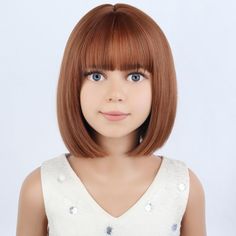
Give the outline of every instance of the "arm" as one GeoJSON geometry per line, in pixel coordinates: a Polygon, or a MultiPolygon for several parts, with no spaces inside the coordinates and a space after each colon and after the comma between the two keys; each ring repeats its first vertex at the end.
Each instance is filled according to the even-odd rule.
{"type": "Polygon", "coordinates": [[[194,173],[189,169],[190,183],[190,188],[188,202],[186,208],[181,224],[180,235],[183,236],[205,236],[207,235],[206,231],[205,214],[205,196],[203,187],[200,181],[194,173]]]}
{"type": "Polygon", "coordinates": [[[18,204],[18,212],[17,223],[16,236],[47,236],[47,220],[44,207],[43,195],[42,193],[40,173],[40,167],[30,173],[25,179],[21,187],[19,199],[18,204]]]}

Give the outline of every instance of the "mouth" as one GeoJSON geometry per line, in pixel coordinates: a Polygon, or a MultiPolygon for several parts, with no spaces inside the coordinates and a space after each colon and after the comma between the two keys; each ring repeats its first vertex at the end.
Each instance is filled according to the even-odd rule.
{"type": "Polygon", "coordinates": [[[106,113],[100,112],[107,120],[112,121],[119,121],[124,119],[130,114],[125,113],[127,114],[123,113],[122,114],[106,113]]]}
{"type": "Polygon", "coordinates": [[[119,112],[121,111],[116,111],[102,112],[100,110],[100,113],[107,115],[118,116],[123,115],[121,116],[128,115],[129,115],[129,113],[119,112]]]}

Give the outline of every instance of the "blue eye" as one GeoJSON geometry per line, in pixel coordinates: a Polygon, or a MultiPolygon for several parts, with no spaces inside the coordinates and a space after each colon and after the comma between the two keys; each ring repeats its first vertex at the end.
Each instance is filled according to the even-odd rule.
{"type": "Polygon", "coordinates": [[[94,78],[95,81],[99,81],[99,78],[101,78],[102,72],[98,71],[88,71],[90,72],[85,72],[84,75],[86,77],[90,75],[92,75],[92,81],[94,78]]]}
{"type": "Polygon", "coordinates": [[[140,74],[143,78],[144,76],[145,75],[139,72],[135,72],[133,73],[128,74],[132,76],[132,78],[131,76],[132,81],[139,82],[140,80],[140,74]]]}
{"type": "MultiPolygon", "coordinates": [[[[92,80],[95,81],[99,81],[101,77],[101,74],[104,78],[106,76],[103,76],[103,72],[99,71],[87,71],[89,72],[85,72],[84,75],[86,77],[90,75],[92,75],[92,80]]],[[[131,79],[131,80],[135,82],[139,82],[140,80],[140,74],[141,76],[141,77],[145,78],[145,75],[143,73],[137,72],[131,72],[133,73],[129,73],[128,76],[132,75],[130,76],[132,76],[131,79]]]]}
{"type": "Polygon", "coordinates": [[[93,72],[95,73],[92,73],[92,79],[95,79],[93,80],[98,81],[101,77],[101,73],[97,72],[93,72]]]}

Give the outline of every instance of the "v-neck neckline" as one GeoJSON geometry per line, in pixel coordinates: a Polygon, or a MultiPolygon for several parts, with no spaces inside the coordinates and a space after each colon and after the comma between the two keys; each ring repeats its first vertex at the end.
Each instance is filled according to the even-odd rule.
{"type": "Polygon", "coordinates": [[[88,201],[93,207],[100,215],[100,217],[106,217],[114,222],[116,222],[125,219],[132,212],[138,209],[140,205],[147,201],[155,189],[156,186],[158,182],[159,182],[163,171],[167,160],[165,156],[161,156],[161,162],[156,174],[148,188],[146,190],[138,200],[129,208],[119,216],[117,217],[113,216],[109,213],[103,208],[98,203],[89,192],[80,178],[75,172],[71,166],[66,155],[67,154],[62,154],[62,158],[69,173],[76,184],[79,185],[78,188],[83,191],[84,194],[88,201]]]}

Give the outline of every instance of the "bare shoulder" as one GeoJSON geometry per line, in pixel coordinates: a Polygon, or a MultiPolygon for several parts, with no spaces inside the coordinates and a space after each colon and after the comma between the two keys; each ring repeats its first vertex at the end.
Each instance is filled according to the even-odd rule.
{"type": "Polygon", "coordinates": [[[41,184],[41,179],[40,166],[28,174],[24,180],[21,187],[19,196],[18,205],[18,209],[17,226],[16,235],[19,236],[27,235],[36,236],[46,236],[47,232],[47,220],[45,212],[43,196],[41,184]]]}
{"type": "Polygon", "coordinates": [[[206,231],[205,212],[205,194],[203,186],[200,180],[197,176],[192,170],[188,168],[190,181],[190,185],[188,201],[185,213],[184,214],[181,224],[181,236],[189,236],[187,235],[196,236],[205,236],[207,235],[206,231]]]}
{"type": "Polygon", "coordinates": [[[30,173],[26,176],[22,184],[21,189],[21,194],[25,195],[24,196],[29,198],[28,200],[34,199],[36,198],[35,202],[36,201],[37,201],[41,202],[42,198],[41,200],[41,182],[40,167],[39,167],[35,169],[30,173]]]}

